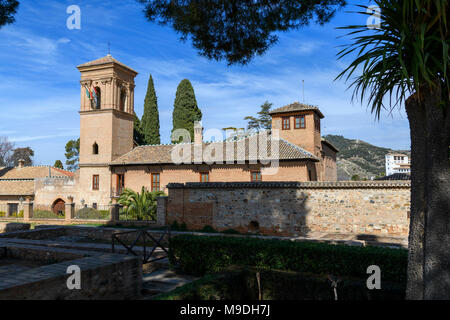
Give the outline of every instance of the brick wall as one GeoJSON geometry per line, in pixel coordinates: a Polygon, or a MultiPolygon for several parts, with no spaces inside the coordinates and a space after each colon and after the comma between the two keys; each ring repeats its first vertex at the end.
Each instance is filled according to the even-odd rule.
{"type": "Polygon", "coordinates": [[[408,232],[409,226],[410,196],[410,183],[406,181],[373,181],[367,182],[310,182],[294,183],[290,182],[244,183],[207,183],[168,184],[169,193],[166,216],[169,224],[176,220],[180,223],[185,222],[189,229],[200,229],[205,225],[210,225],[219,230],[233,229],[243,232],[259,232],[263,234],[291,236],[301,236],[313,232],[356,234],[405,236],[408,232]]]}

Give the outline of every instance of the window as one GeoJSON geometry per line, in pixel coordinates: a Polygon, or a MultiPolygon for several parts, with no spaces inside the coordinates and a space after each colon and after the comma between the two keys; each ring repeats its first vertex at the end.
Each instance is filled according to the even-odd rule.
{"type": "Polygon", "coordinates": [[[312,178],[312,171],[309,169],[308,171],[309,181],[310,181],[314,180],[312,178]]]}
{"type": "Polygon", "coordinates": [[[306,128],[305,117],[304,115],[298,115],[300,116],[295,116],[295,129],[301,129],[306,128]]]}
{"type": "Polygon", "coordinates": [[[205,183],[209,182],[209,173],[207,172],[203,172],[201,173],[200,174],[200,182],[205,183]]]}
{"type": "Polygon", "coordinates": [[[93,153],[94,155],[98,155],[99,153],[99,148],[97,143],[94,143],[93,148],[93,153]]]}
{"type": "Polygon", "coordinates": [[[122,192],[125,186],[125,175],[123,174],[117,174],[117,183],[116,185],[117,189],[117,193],[120,195],[122,192]]]}
{"type": "Polygon", "coordinates": [[[125,111],[127,98],[127,94],[125,88],[123,88],[120,93],[120,105],[119,107],[121,111],[125,111]]]}
{"type": "Polygon", "coordinates": [[[93,175],[93,190],[99,190],[99,175],[93,175]]]}
{"type": "Polygon", "coordinates": [[[92,206],[93,209],[97,210],[97,203],[93,203],[92,206]]]}
{"type": "Polygon", "coordinates": [[[101,109],[101,89],[99,87],[95,87],[94,89],[95,93],[95,97],[94,101],[95,105],[95,109],[101,109]]]}
{"type": "Polygon", "coordinates": [[[315,119],[315,130],[319,132],[320,132],[320,119],[315,119]]]}
{"type": "Polygon", "coordinates": [[[153,173],[151,176],[152,181],[151,186],[151,190],[154,191],[160,191],[160,174],[158,173],[153,173]]]}
{"type": "Polygon", "coordinates": [[[290,128],[290,117],[283,117],[282,120],[282,129],[285,130],[289,130],[290,128]]]}
{"type": "Polygon", "coordinates": [[[252,171],[251,174],[251,182],[261,182],[262,180],[261,172],[259,171],[252,171]]]}
{"type": "Polygon", "coordinates": [[[18,212],[19,212],[18,208],[18,204],[16,203],[8,203],[8,215],[11,216],[17,216],[18,212]]]}

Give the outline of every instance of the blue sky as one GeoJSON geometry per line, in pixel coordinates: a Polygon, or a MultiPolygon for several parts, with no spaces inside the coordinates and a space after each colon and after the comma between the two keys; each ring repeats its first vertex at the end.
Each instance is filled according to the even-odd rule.
{"type": "Polygon", "coordinates": [[[0,136],[6,136],[19,147],[29,146],[35,150],[34,164],[41,165],[53,164],[57,158],[65,162],[64,149],[66,142],[79,136],[80,74],[76,68],[79,64],[105,56],[108,52],[108,42],[111,42],[111,55],[140,73],[136,79],[135,111],[141,117],[148,78],[152,73],[157,93],[160,115],[162,142],[168,144],[171,129],[173,104],[178,83],[185,78],[190,79],[194,87],[198,103],[203,113],[204,128],[245,127],[244,116],[255,114],[266,100],[278,107],[297,101],[302,101],[302,80],[305,80],[305,102],[319,106],[325,116],[322,125],[324,134],[338,134],[350,138],[364,140],[376,145],[397,149],[410,149],[409,126],[404,110],[396,110],[391,114],[383,113],[380,121],[376,121],[366,104],[351,101],[352,93],[344,82],[333,80],[350,60],[336,61],[338,46],[349,40],[336,37],[344,33],[334,28],[343,25],[365,23],[365,17],[345,12],[355,8],[351,6],[338,13],[331,23],[324,26],[315,25],[281,34],[279,42],[264,55],[255,59],[247,66],[227,66],[225,62],[210,61],[200,56],[189,41],[181,43],[177,34],[169,27],[160,26],[146,21],[140,4],[133,0],[113,1],[98,0],[80,1],[41,1],[21,0],[15,24],[0,28],[0,136]],[[70,30],[66,28],[67,7],[75,4],[81,7],[81,30],[70,30]]]}

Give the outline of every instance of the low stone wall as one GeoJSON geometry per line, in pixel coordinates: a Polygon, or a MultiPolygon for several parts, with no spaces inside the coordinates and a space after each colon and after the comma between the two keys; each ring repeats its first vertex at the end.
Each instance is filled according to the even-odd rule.
{"type": "Polygon", "coordinates": [[[36,268],[6,274],[5,272],[0,274],[0,300],[36,300],[109,299],[133,299],[139,297],[142,286],[142,263],[138,257],[112,254],[44,247],[39,247],[38,243],[34,245],[27,245],[4,242],[0,244],[3,249],[0,253],[0,258],[8,258],[26,260],[32,259],[34,261],[52,263],[36,268]],[[81,290],[68,290],[67,285],[67,267],[77,265],[81,270],[81,290]]]}
{"type": "Polygon", "coordinates": [[[0,233],[11,232],[23,230],[29,230],[30,228],[30,224],[20,223],[1,222],[0,223],[0,233]]]}
{"type": "Polygon", "coordinates": [[[260,233],[269,235],[304,236],[314,232],[363,235],[407,236],[409,228],[410,196],[410,181],[369,181],[367,182],[318,182],[286,183],[282,182],[242,183],[202,183],[168,184],[169,195],[166,204],[158,207],[165,210],[166,218],[169,224],[176,220],[180,223],[184,222],[189,229],[199,229],[209,225],[220,231],[234,229],[240,232],[260,233]]]}

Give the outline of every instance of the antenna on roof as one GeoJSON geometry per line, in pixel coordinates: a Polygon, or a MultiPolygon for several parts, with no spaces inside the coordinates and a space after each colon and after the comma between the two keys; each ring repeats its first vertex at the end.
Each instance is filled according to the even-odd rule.
{"type": "Polygon", "coordinates": [[[305,103],[305,97],[304,86],[304,82],[306,81],[302,80],[302,84],[303,98],[303,103],[305,103]]]}
{"type": "Polygon", "coordinates": [[[111,55],[110,48],[110,43],[108,40],[108,55],[110,56],[111,55]]]}

